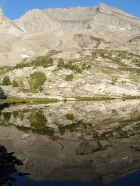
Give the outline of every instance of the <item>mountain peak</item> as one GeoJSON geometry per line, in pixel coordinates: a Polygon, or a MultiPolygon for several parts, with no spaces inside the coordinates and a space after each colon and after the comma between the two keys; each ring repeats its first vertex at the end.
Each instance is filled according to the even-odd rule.
{"type": "Polygon", "coordinates": [[[4,15],[2,8],[0,6],[0,15],[4,15]]]}
{"type": "Polygon", "coordinates": [[[3,12],[1,6],[0,9],[0,22],[2,25],[4,21],[5,23],[6,19],[6,18],[3,12]]]}
{"type": "Polygon", "coordinates": [[[98,6],[97,4],[97,11],[100,12],[110,14],[119,14],[124,16],[128,16],[131,17],[136,18],[136,17],[121,10],[117,8],[115,8],[111,6],[105,4],[101,2],[98,6]]]}
{"type": "Polygon", "coordinates": [[[107,6],[107,5],[101,2],[98,6],[107,6]]]}

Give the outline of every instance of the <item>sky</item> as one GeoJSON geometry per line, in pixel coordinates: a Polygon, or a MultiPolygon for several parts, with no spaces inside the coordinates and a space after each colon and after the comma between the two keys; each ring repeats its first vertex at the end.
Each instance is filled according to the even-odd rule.
{"type": "Polygon", "coordinates": [[[103,3],[109,6],[116,8],[140,18],[140,0],[20,0],[0,0],[0,6],[2,9],[6,17],[7,17],[12,20],[15,19],[17,19],[24,15],[27,11],[37,8],[39,9],[56,8],[65,8],[81,6],[84,7],[92,7],[97,5],[102,2],[103,3]]]}

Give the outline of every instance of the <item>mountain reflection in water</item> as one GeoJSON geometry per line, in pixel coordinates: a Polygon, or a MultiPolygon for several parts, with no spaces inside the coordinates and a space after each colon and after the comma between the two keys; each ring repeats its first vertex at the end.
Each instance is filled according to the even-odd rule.
{"type": "Polygon", "coordinates": [[[54,184],[56,180],[58,185],[62,180],[66,186],[67,181],[72,181],[68,184],[82,182],[91,185],[94,181],[106,184],[118,179],[134,172],[140,168],[140,108],[140,100],[136,100],[120,101],[117,100],[113,101],[87,102],[61,102],[53,104],[43,105],[24,105],[12,106],[0,111],[0,143],[6,146],[9,151],[14,151],[16,156],[24,162],[23,167],[17,167],[18,171],[27,172],[31,173],[30,180],[50,180],[49,185],[53,181],[54,184]]]}

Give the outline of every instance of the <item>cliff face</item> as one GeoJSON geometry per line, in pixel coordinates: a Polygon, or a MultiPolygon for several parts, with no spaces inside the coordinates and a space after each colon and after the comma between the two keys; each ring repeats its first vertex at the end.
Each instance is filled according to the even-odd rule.
{"type": "Polygon", "coordinates": [[[27,13],[17,20],[11,21],[5,17],[1,9],[0,12],[0,26],[1,32],[3,31],[12,34],[16,35],[16,34],[29,32],[46,31],[59,31],[71,29],[80,29],[93,28],[98,25],[105,25],[119,28],[127,30],[134,32],[139,32],[140,30],[140,19],[133,16],[122,11],[108,6],[102,3],[97,6],[92,8],[85,8],[81,7],[64,9],[61,8],[49,9],[42,10],[36,9],[28,11],[27,13]]]}
{"type": "Polygon", "coordinates": [[[48,17],[46,16],[42,10],[36,9],[28,12],[18,20],[14,22],[18,23],[25,33],[27,32],[44,31],[52,30],[54,24],[52,20],[48,17]]]}
{"type": "Polygon", "coordinates": [[[27,12],[26,14],[16,21],[27,31],[27,32],[47,30],[65,30],[70,29],[68,28],[72,26],[76,29],[82,28],[84,29],[90,26],[90,27],[94,27],[96,25],[101,25],[114,26],[128,30],[135,32],[138,32],[140,29],[140,19],[137,18],[120,10],[113,8],[101,3],[97,6],[92,8],[84,8],[80,7],[74,8],[64,9],[58,8],[52,9],[38,10],[38,9],[27,12]]]}
{"type": "Polygon", "coordinates": [[[135,32],[138,32],[140,29],[140,19],[137,18],[131,15],[124,12],[108,6],[103,4],[101,4],[96,8],[97,12],[95,16],[92,21],[92,23],[96,22],[96,24],[100,25],[100,24],[104,25],[113,26],[118,28],[135,32]]]}
{"type": "Polygon", "coordinates": [[[22,33],[22,32],[21,28],[12,21],[7,18],[3,13],[2,9],[0,7],[0,33],[5,33],[15,35],[22,33]]]}
{"type": "Polygon", "coordinates": [[[1,30],[4,29],[2,30],[7,29],[10,27],[10,20],[9,20],[5,17],[1,8],[0,9],[0,28],[1,30]]]}

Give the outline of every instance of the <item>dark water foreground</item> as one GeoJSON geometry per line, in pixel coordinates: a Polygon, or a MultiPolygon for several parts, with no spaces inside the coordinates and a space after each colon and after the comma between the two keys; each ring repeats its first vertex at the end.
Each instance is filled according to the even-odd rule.
{"type": "MultiPolygon", "coordinates": [[[[16,157],[22,161],[25,165],[16,167],[18,171],[30,173],[30,176],[22,176],[12,185],[32,185],[33,182],[36,185],[81,185],[99,185],[116,186],[120,185],[125,186],[136,185],[140,185],[139,179],[140,159],[140,100],[116,101],[86,102],[76,102],[58,103],[46,105],[24,105],[9,107],[0,111],[0,144],[5,145],[9,152],[14,151],[16,157]]],[[[12,176],[16,177],[16,173],[12,176]]]]}
{"type": "Polygon", "coordinates": [[[29,179],[27,176],[23,177],[18,177],[17,174],[14,174],[11,176],[16,177],[14,178],[18,180],[13,184],[13,182],[11,182],[13,185],[18,186],[27,186],[25,185],[32,186],[30,185],[39,186],[134,186],[139,186],[140,184],[140,171],[136,171],[136,172],[127,175],[122,178],[119,179],[111,182],[112,183],[107,184],[103,184],[95,181],[89,182],[80,182],[64,181],[46,181],[48,180],[41,181],[37,181],[29,179]]]}

